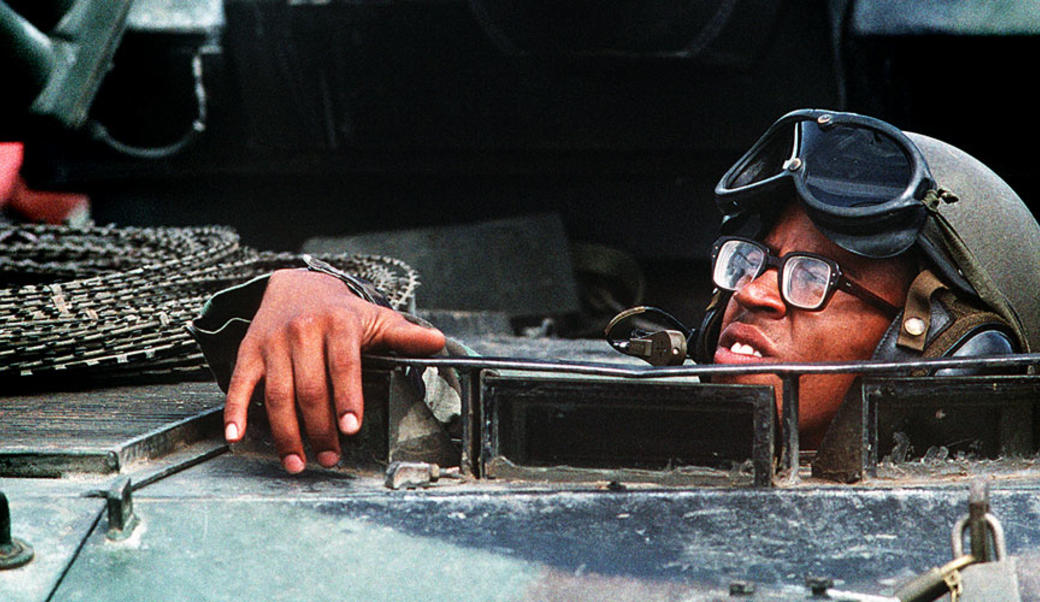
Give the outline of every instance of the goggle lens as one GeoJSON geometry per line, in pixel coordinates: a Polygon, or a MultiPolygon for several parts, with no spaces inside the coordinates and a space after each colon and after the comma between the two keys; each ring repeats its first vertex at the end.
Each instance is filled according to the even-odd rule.
{"type": "Polygon", "coordinates": [[[794,134],[798,124],[792,124],[791,128],[779,131],[768,139],[758,152],[748,161],[746,165],[735,174],[729,184],[729,188],[738,188],[756,183],[781,173],[784,163],[794,154],[794,134]]]}
{"type": "Polygon", "coordinates": [[[911,159],[894,139],[883,133],[862,127],[839,125],[824,129],[813,122],[800,122],[799,127],[801,136],[798,154],[805,166],[805,184],[811,194],[820,202],[837,207],[858,207],[882,204],[898,198],[907,188],[912,177],[911,159]]]}

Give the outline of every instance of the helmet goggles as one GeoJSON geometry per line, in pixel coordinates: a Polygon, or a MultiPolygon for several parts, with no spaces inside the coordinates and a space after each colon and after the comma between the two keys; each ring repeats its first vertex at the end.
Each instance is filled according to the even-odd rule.
{"type": "Polygon", "coordinates": [[[926,219],[927,209],[921,201],[936,185],[922,153],[901,130],[885,122],[859,114],[800,109],[781,117],[724,175],[715,188],[716,201],[724,216],[723,231],[747,216],[777,211],[793,196],[800,199],[813,222],[830,239],[844,249],[862,256],[882,258],[898,255],[912,246],[926,219]]]}

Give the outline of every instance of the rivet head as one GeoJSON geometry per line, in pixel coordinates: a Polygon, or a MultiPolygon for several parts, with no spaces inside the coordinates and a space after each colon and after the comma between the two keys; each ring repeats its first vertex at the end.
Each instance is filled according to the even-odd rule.
{"type": "Polygon", "coordinates": [[[904,322],[904,328],[907,333],[913,336],[919,336],[925,333],[925,323],[921,318],[911,317],[904,322]]]}
{"type": "Polygon", "coordinates": [[[833,119],[832,115],[828,114],[822,114],[817,119],[817,123],[822,126],[829,124],[833,119]]]}
{"type": "Polygon", "coordinates": [[[783,164],[783,169],[790,171],[797,171],[802,165],[802,161],[799,157],[795,157],[786,160],[783,164]]]}

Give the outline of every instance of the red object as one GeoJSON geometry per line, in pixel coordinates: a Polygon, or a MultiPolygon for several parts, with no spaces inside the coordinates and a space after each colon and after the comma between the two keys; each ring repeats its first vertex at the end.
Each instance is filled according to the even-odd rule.
{"type": "Polygon", "coordinates": [[[0,207],[3,207],[12,196],[16,183],[20,180],[18,175],[23,159],[23,144],[15,142],[4,142],[0,144],[0,207]]]}
{"type": "Polygon", "coordinates": [[[9,205],[12,210],[29,221],[53,224],[61,224],[74,219],[89,211],[89,199],[86,195],[74,193],[39,191],[28,188],[19,173],[24,157],[24,146],[18,142],[0,143],[0,208],[9,205]]]}

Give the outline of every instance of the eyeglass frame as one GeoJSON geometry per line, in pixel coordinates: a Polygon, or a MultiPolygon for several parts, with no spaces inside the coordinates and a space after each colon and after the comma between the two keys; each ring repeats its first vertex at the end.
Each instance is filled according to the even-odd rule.
{"type": "Polygon", "coordinates": [[[847,277],[837,261],[829,257],[809,252],[795,251],[778,256],[766,245],[760,241],[738,236],[722,236],[713,243],[711,264],[712,282],[721,289],[737,293],[740,289],[729,289],[716,282],[715,275],[719,253],[726,243],[736,241],[747,243],[763,251],[764,257],[762,264],[748,282],[752,282],[772,267],[777,269],[777,284],[780,297],[786,305],[806,311],[823,311],[836,291],[841,290],[862,300],[894,319],[901,309],[847,277]],[[830,269],[830,277],[827,283],[827,291],[818,305],[814,307],[804,307],[790,301],[784,293],[783,278],[786,265],[789,259],[798,257],[807,257],[823,261],[830,269]]]}

